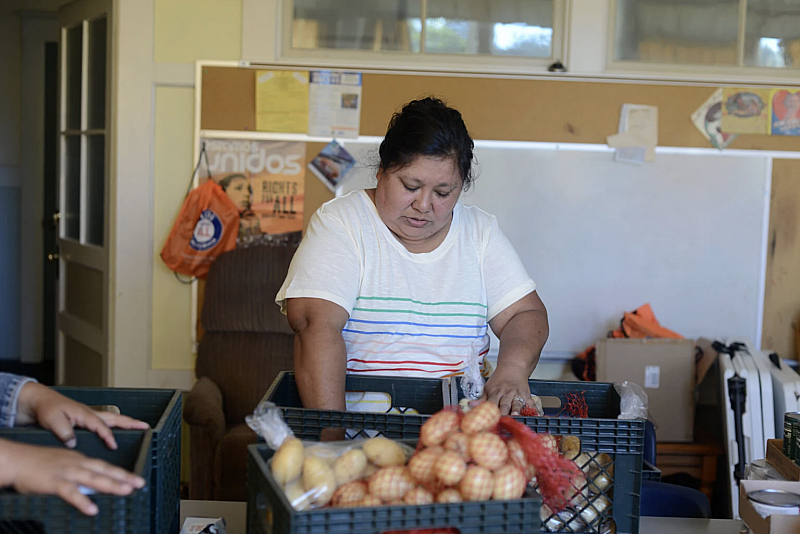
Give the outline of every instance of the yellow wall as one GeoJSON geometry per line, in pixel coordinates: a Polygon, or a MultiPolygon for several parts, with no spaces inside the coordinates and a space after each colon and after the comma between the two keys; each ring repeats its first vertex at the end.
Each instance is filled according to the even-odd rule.
{"type": "Polygon", "coordinates": [[[198,59],[213,60],[239,60],[241,56],[242,30],[242,0],[155,0],[154,45],[155,43],[154,57],[156,62],[167,63],[193,62],[198,59]]]}
{"type": "MultiPolygon", "coordinates": [[[[194,101],[194,88],[157,85],[155,91],[154,158],[154,221],[152,307],[152,351],[151,368],[157,370],[193,370],[194,364],[191,342],[191,286],[179,283],[160,258],[160,252],[183,201],[193,167],[194,101]]],[[[154,62],[159,63],[180,63],[193,65],[196,60],[239,60],[241,56],[242,30],[242,0],[154,0],[154,62]]]]}
{"type": "Polygon", "coordinates": [[[159,254],[182,204],[192,171],[193,141],[194,89],[179,87],[156,87],[154,175],[154,214],[152,324],[152,369],[193,369],[191,338],[191,300],[190,285],[180,283],[162,261],[159,254]]]}

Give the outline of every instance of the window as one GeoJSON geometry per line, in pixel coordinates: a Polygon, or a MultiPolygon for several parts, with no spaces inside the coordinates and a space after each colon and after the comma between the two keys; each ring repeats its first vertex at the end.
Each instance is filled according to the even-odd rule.
{"type": "Polygon", "coordinates": [[[295,50],[319,50],[324,49],[399,52],[418,55],[427,54],[442,54],[500,56],[549,59],[557,56],[555,0],[294,0],[291,4],[291,48],[295,50]]]}
{"type": "Polygon", "coordinates": [[[106,15],[93,20],[85,20],[78,24],[62,30],[62,41],[65,51],[62,64],[64,85],[62,98],[63,106],[61,125],[63,190],[61,194],[61,210],[63,222],[62,238],[100,247],[104,246],[105,218],[106,137],[107,22],[106,15]]]}
{"type": "Polygon", "coordinates": [[[616,0],[614,43],[614,57],[615,61],[757,67],[800,68],[800,0],[616,0]]]}

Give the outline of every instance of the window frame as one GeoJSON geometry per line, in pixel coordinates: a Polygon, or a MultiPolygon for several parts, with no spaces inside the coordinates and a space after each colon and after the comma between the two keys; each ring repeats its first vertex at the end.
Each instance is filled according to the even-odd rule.
{"type": "Polygon", "coordinates": [[[745,83],[749,80],[756,80],[762,83],[771,81],[780,84],[796,85],[800,70],[800,66],[787,68],[744,66],[744,57],[747,17],[747,0],[739,0],[739,13],[736,57],[737,65],[712,65],[681,63],[662,63],[633,60],[616,60],[616,29],[618,0],[609,0],[608,29],[606,47],[606,59],[605,72],[610,75],[629,75],[645,77],[678,78],[706,79],[721,81],[740,81],[745,83]]]}
{"type": "MultiPolygon", "coordinates": [[[[280,28],[278,57],[280,62],[301,65],[311,65],[321,67],[357,68],[361,67],[374,68],[386,67],[396,70],[485,73],[504,73],[515,74],[537,72],[547,72],[550,65],[557,61],[564,63],[568,53],[569,31],[568,15],[572,0],[553,0],[553,32],[552,47],[553,55],[549,58],[529,58],[517,56],[507,56],[476,54],[440,54],[393,51],[369,51],[338,49],[292,49],[291,44],[291,33],[293,22],[294,0],[278,0],[280,28]]],[[[420,0],[422,4],[421,16],[425,20],[427,0],[420,0]]],[[[424,23],[422,37],[424,39],[424,23]]]]}

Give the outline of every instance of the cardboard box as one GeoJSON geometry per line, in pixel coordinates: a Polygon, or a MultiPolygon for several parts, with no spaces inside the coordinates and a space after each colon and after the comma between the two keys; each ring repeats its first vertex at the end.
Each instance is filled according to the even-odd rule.
{"type": "Polygon", "coordinates": [[[657,427],[656,435],[659,442],[692,442],[694,437],[695,395],[695,343],[691,340],[657,339],[602,339],[596,344],[597,380],[604,382],[619,382],[628,381],[638,384],[648,395],[650,417],[657,427]]]}
{"type": "Polygon", "coordinates": [[[767,442],[766,461],[771,465],[788,481],[800,481],[800,467],[783,453],[783,439],[769,439],[767,442]]]}
{"type": "Polygon", "coordinates": [[[763,489],[777,489],[796,493],[800,493],[800,482],[743,480],[740,484],[739,501],[739,512],[742,519],[754,534],[790,534],[800,532],[800,516],[782,515],[774,515],[764,518],[757,512],[748,498],[747,493],[754,490],[763,489]]]}

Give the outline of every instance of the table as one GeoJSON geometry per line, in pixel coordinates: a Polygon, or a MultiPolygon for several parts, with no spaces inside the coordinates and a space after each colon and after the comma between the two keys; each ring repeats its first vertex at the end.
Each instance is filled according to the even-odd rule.
{"type": "MultiPolygon", "coordinates": [[[[643,517],[640,521],[640,534],[740,534],[742,525],[741,521],[714,519],[695,519],[643,517]]],[[[225,517],[227,524],[227,534],[246,534],[246,511],[247,503],[243,502],[211,501],[197,501],[181,500],[180,517],[181,526],[186,517],[225,517]]]]}

